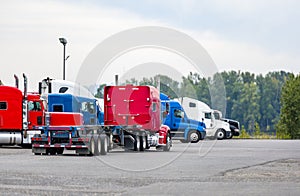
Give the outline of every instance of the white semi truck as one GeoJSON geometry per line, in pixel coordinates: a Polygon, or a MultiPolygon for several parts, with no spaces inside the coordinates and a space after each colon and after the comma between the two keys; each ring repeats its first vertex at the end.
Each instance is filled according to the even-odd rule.
{"type": "Polygon", "coordinates": [[[225,139],[231,138],[232,134],[229,123],[222,120],[221,117],[221,112],[212,109],[206,104],[205,103],[198,100],[187,97],[176,98],[175,100],[179,101],[186,112],[187,116],[191,119],[193,119],[199,121],[204,121],[204,122],[206,126],[206,136],[209,138],[215,138],[220,140],[225,139]]]}

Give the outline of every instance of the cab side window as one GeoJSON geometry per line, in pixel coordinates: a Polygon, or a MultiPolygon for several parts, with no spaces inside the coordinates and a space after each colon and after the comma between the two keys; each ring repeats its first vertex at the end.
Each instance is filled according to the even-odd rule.
{"type": "Polygon", "coordinates": [[[153,101],[152,106],[152,111],[155,112],[156,111],[157,103],[154,103],[153,101]]]}
{"type": "Polygon", "coordinates": [[[184,118],[184,116],[183,111],[179,110],[180,109],[175,109],[174,112],[174,116],[178,118],[184,118]]]}
{"type": "Polygon", "coordinates": [[[205,118],[208,119],[212,119],[212,114],[210,113],[205,113],[205,118]]]}
{"type": "Polygon", "coordinates": [[[0,102],[0,110],[6,110],[7,108],[7,102],[0,102]]]}
{"type": "Polygon", "coordinates": [[[88,112],[92,114],[95,113],[95,108],[93,102],[82,102],[81,107],[81,111],[86,112],[88,112]]]}
{"type": "Polygon", "coordinates": [[[56,112],[63,112],[63,105],[53,105],[53,111],[56,112]]]}
{"type": "Polygon", "coordinates": [[[41,103],[36,101],[29,101],[28,104],[28,110],[31,111],[41,111],[41,103]]]}

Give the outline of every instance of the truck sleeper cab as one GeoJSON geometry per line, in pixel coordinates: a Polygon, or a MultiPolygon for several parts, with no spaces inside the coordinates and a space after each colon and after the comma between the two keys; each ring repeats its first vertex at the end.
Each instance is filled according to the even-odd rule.
{"type": "Polygon", "coordinates": [[[96,99],[77,96],[70,94],[55,93],[53,93],[48,94],[48,111],[51,112],[73,112],[82,113],[84,125],[103,125],[104,119],[104,115],[102,111],[101,111],[96,99]]]}
{"type": "Polygon", "coordinates": [[[108,126],[117,126],[118,130],[112,135],[116,144],[122,146],[126,149],[133,149],[136,151],[147,149],[151,147],[162,148],[166,151],[169,151],[171,146],[171,137],[168,126],[162,126],[161,117],[161,102],[158,90],[151,86],[139,86],[127,85],[125,86],[106,86],[104,90],[104,124],[108,126]]]}

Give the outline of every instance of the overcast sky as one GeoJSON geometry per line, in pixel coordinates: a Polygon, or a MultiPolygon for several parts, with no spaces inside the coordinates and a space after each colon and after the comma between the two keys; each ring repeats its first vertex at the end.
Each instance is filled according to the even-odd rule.
{"type": "Polygon", "coordinates": [[[300,72],[300,11],[300,1],[294,0],[179,0],[137,0],[119,1],[115,0],[99,1],[89,1],[77,0],[73,1],[25,0],[1,0],[0,13],[0,79],[6,84],[14,84],[13,74],[18,74],[20,78],[22,73],[26,73],[29,79],[30,90],[37,90],[37,82],[46,77],[62,79],[62,56],[63,48],[58,39],[60,37],[65,37],[68,41],[66,54],[71,56],[67,61],[67,79],[74,81],[82,63],[91,50],[102,41],[112,35],[124,30],[136,27],[152,25],[172,28],[188,35],[195,39],[204,47],[216,64],[220,71],[239,70],[265,74],[270,71],[277,71],[281,70],[293,72],[297,74],[300,72]]]}

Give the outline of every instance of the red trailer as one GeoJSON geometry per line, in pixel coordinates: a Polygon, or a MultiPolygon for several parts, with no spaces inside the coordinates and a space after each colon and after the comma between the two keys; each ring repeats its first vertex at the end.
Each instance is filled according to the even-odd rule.
{"type": "Polygon", "coordinates": [[[104,90],[104,125],[109,126],[116,126],[116,129],[113,134],[113,138],[114,142],[128,149],[132,148],[136,151],[147,149],[153,146],[160,148],[166,151],[169,151],[171,146],[171,139],[169,129],[167,126],[162,125],[161,120],[161,113],[162,115],[160,100],[160,95],[158,90],[151,86],[139,86],[127,85],[125,86],[107,86],[104,90]]]}

